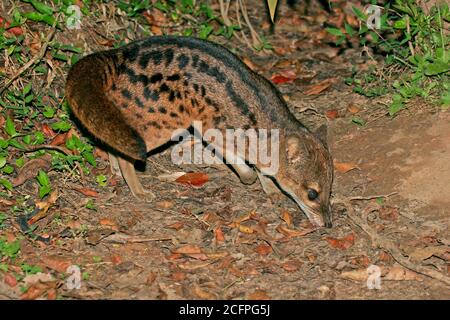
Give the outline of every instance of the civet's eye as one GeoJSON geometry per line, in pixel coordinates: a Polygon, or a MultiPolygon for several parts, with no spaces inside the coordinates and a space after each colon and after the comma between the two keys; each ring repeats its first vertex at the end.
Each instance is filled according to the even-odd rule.
{"type": "Polygon", "coordinates": [[[308,189],[308,198],[311,202],[312,201],[318,198],[319,195],[317,191],[313,189],[308,189]]]}

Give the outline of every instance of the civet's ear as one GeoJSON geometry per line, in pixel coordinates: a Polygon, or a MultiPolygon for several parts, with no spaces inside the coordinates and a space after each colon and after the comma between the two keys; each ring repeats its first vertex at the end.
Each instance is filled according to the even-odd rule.
{"type": "Polygon", "coordinates": [[[289,162],[296,162],[300,160],[305,156],[308,152],[304,144],[300,139],[300,137],[294,134],[287,137],[286,142],[286,148],[287,158],[289,162]]]}
{"type": "Polygon", "coordinates": [[[324,144],[325,148],[328,148],[328,129],[327,125],[323,124],[325,125],[321,125],[314,133],[315,136],[324,144]]]}

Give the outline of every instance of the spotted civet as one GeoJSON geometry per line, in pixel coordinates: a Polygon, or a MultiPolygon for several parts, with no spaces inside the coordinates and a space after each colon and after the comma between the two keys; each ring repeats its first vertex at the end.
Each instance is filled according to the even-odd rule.
{"type": "MultiPolygon", "coordinates": [[[[292,115],[278,90],[268,81],[251,70],[233,54],[222,46],[206,41],[187,37],[159,36],[136,41],[120,48],[94,53],[83,58],[72,67],[67,78],[66,95],[74,115],[90,133],[115,151],[115,156],[111,160],[117,164],[133,195],[139,198],[153,198],[151,192],[144,190],[137,177],[134,167],[134,161],[145,161],[148,152],[169,141],[175,129],[190,127],[194,121],[200,121],[204,129],[215,128],[222,130],[229,128],[279,129],[279,170],[268,175],[262,164],[231,164],[244,183],[251,184],[259,177],[265,191],[270,193],[282,191],[292,198],[316,226],[331,226],[330,194],[333,177],[332,159],[326,144],[326,128],[313,134],[292,115]]],[[[226,159],[229,150],[221,150],[226,159]]]]}

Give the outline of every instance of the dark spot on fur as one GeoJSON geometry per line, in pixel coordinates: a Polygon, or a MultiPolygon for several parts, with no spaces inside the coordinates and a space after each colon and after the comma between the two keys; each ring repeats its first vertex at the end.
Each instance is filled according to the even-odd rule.
{"type": "Polygon", "coordinates": [[[249,107],[245,100],[243,99],[235,92],[233,87],[231,81],[228,81],[226,84],[226,90],[228,95],[231,99],[235,105],[237,107],[241,109],[243,113],[243,114],[247,115],[249,112],[249,107]]]}
{"type": "Polygon", "coordinates": [[[122,89],[121,92],[122,96],[127,99],[130,100],[132,96],[131,92],[130,91],[126,89],[122,89]]]}
{"type": "Polygon", "coordinates": [[[160,92],[168,92],[170,89],[164,82],[160,87],[160,92]]]}
{"type": "Polygon", "coordinates": [[[136,113],[135,116],[136,118],[141,119],[144,117],[139,113],[136,113]]]}
{"type": "Polygon", "coordinates": [[[125,50],[124,55],[124,59],[130,61],[130,62],[134,62],[137,58],[139,54],[139,50],[140,51],[138,46],[137,46],[133,48],[128,50],[125,50]]]}
{"type": "Polygon", "coordinates": [[[209,66],[205,61],[201,60],[199,64],[198,71],[203,73],[207,73],[209,68],[209,66]]]}
{"type": "Polygon", "coordinates": [[[161,106],[159,108],[158,106],[158,111],[161,113],[166,114],[167,113],[167,109],[161,106]]]}
{"type": "Polygon", "coordinates": [[[158,101],[159,99],[159,93],[150,89],[147,87],[145,87],[144,90],[144,96],[146,100],[148,100],[150,99],[154,101],[158,101]]]}
{"type": "Polygon", "coordinates": [[[191,105],[194,107],[198,105],[198,103],[196,99],[195,98],[191,98],[191,105]]]}
{"type": "Polygon", "coordinates": [[[173,102],[175,98],[175,92],[171,90],[168,98],[170,102],[173,102]]]}
{"type": "Polygon", "coordinates": [[[213,67],[208,69],[207,74],[213,77],[220,83],[225,83],[226,79],[226,77],[224,73],[220,71],[217,67],[213,67]]]}
{"type": "Polygon", "coordinates": [[[169,116],[170,114],[170,117],[174,118],[178,118],[178,114],[173,112],[170,112],[169,116]]]}
{"type": "Polygon", "coordinates": [[[128,108],[128,105],[125,103],[124,103],[120,106],[124,109],[128,108]]]}
{"type": "Polygon", "coordinates": [[[117,84],[113,83],[111,89],[114,91],[118,90],[117,89],[116,85],[117,84]]]}
{"type": "Polygon", "coordinates": [[[187,80],[184,80],[183,83],[183,85],[187,87],[189,83],[187,80]]]}
{"type": "Polygon", "coordinates": [[[178,91],[176,91],[176,97],[177,99],[181,99],[182,97],[180,92],[178,91]]]}
{"type": "Polygon", "coordinates": [[[185,108],[184,105],[180,104],[178,108],[179,112],[181,113],[185,112],[185,108]]]}
{"type": "Polygon", "coordinates": [[[180,79],[180,75],[178,74],[174,74],[172,75],[167,77],[167,80],[170,81],[176,81],[180,79]]]}
{"type": "Polygon", "coordinates": [[[161,126],[155,121],[151,121],[147,123],[147,125],[152,126],[158,129],[161,129],[161,126]]]}
{"type": "Polygon", "coordinates": [[[182,69],[189,63],[189,57],[184,54],[182,54],[177,57],[177,59],[179,68],[182,69]]]}
{"type": "Polygon", "coordinates": [[[196,83],[194,83],[193,86],[195,92],[198,93],[199,87],[200,86],[196,83]]]}
{"type": "Polygon", "coordinates": [[[149,113],[155,113],[155,111],[153,107],[149,107],[148,110],[149,113]]]}
{"type": "Polygon", "coordinates": [[[139,65],[140,65],[142,69],[146,69],[148,66],[149,61],[153,61],[156,65],[159,65],[161,63],[162,57],[162,52],[158,50],[154,50],[156,51],[152,51],[144,53],[139,60],[139,65]]]}
{"type": "Polygon", "coordinates": [[[201,94],[203,98],[206,94],[206,90],[204,86],[202,84],[201,89],[201,94]]]}
{"type": "Polygon", "coordinates": [[[174,56],[174,50],[170,48],[164,51],[164,56],[166,60],[165,66],[168,67],[173,60],[174,56]]]}
{"type": "Polygon", "coordinates": [[[157,74],[153,74],[150,78],[150,83],[155,83],[161,81],[163,79],[163,75],[160,73],[155,73],[157,74]]]}
{"type": "Polygon", "coordinates": [[[192,60],[193,58],[192,66],[195,68],[197,68],[198,63],[199,59],[199,56],[197,55],[193,55],[192,60]]]}
{"type": "Polygon", "coordinates": [[[142,102],[138,97],[135,97],[135,101],[136,105],[140,108],[144,108],[144,104],[142,102]]]}

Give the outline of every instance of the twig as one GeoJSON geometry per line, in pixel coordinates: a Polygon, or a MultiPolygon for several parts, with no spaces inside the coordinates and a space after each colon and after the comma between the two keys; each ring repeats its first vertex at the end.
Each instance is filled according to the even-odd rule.
{"type": "Polygon", "coordinates": [[[55,19],[55,22],[52,28],[52,29],[44,41],[44,42],[41,48],[38,53],[19,69],[6,83],[0,90],[0,95],[10,86],[12,82],[16,80],[20,75],[33,65],[42,59],[44,56],[48,47],[49,43],[52,39],[55,34],[56,30],[56,24],[58,20],[59,19],[55,19]]]}
{"type": "Polygon", "coordinates": [[[415,55],[415,51],[411,41],[411,37],[410,22],[409,17],[410,16],[406,15],[406,25],[407,33],[409,37],[408,44],[412,57],[413,56],[415,55]]]}
{"type": "Polygon", "coordinates": [[[73,155],[67,148],[58,146],[48,145],[34,145],[36,146],[31,146],[24,150],[24,152],[32,152],[37,151],[42,149],[46,149],[55,150],[63,153],[67,155],[73,155]]]}
{"type": "Polygon", "coordinates": [[[376,195],[364,196],[360,196],[350,197],[349,199],[350,201],[359,200],[369,200],[379,198],[387,198],[398,193],[399,192],[394,192],[384,195],[376,195]]]}
{"type": "Polygon", "coordinates": [[[346,207],[347,211],[347,216],[359,227],[370,236],[372,242],[378,246],[388,251],[394,259],[400,264],[406,268],[418,273],[440,281],[450,286],[450,277],[447,276],[438,271],[422,265],[418,265],[406,258],[394,243],[378,234],[375,230],[364,222],[361,218],[356,215],[352,205],[351,205],[350,201],[346,199],[339,198],[335,200],[335,203],[342,203],[346,207]]]}

